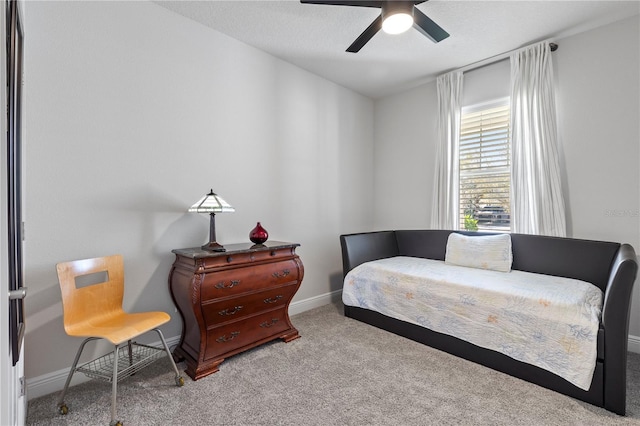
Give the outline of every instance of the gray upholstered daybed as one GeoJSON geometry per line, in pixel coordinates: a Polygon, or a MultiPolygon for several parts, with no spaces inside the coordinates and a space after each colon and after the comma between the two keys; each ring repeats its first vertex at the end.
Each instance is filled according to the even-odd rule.
{"type": "MultiPolygon", "coordinates": [[[[543,279],[561,277],[592,287],[590,294],[597,293],[597,320],[593,333],[585,331],[583,336],[592,337],[594,365],[586,386],[579,387],[559,375],[515,357],[507,351],[494,350],[471,343],[445,328],[429,327],[432,323],[429,312],[457,310],[456,306],[440,303],[414,321],[415,314],[408,314],[407,319],[403,318],[402,306],[408,313],[414,300],[414,293],[426,293],[427,299],[438,297],[427,284],[409,279],[412,290],[398,298],[400,309],[398,319],[377,311],[384,311],[376,301],[359,303],[359,295],[345,297],[345,315],[433,347],[601,407],[621,415],[625,415],[627,349],[631,294],[638,267],[634,250],[629,244],[516,234],[511,234],[509,242],[512,256],[509,260],[512,277],[526,272],[543,279]]],[[[355,267],[362,275],[345,281],[345,286],[354,284],[367,289],[366,277],[376,276],[373,271],[361,269],[375,265],[378,269],[399,260],[413,266],[419,264],[421,258],[444,263],[450,235],[453,231],[437,230],[397,230],[344,235],[340,236],[345,278],[355,267]]],[[[476,299],[484,299],[480,293],[460,299],[460,313],[471,305],[477,312],[476,299]]],[[[455,232],[472,237],[491,235],[480,233],[455,232]]],[[[499,315],[488,313],[489,322],[498,322],[499,315]]],[[[403,275],[387,278],[396,285],[403,275]]],[[[388,294],[390,285],[380,285],[388,294]]],[[[448,266],[434,265],[446,270],[448,266]]],[[[446,326],[448,319],[439,323],[446,326]]],[[[578,327],[577,335],[584,328],[578,327]]]]}

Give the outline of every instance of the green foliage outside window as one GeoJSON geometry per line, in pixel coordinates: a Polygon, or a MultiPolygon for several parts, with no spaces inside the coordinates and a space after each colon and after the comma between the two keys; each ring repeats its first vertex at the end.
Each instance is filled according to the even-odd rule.
{"type": "Polygon", "coordinates": [[[464,219],[464,226],[465,230],[473,231],[477,231],[478,229],[478,220],[473,218],[473,216],[468,214],[465,214],[464,219]]]}

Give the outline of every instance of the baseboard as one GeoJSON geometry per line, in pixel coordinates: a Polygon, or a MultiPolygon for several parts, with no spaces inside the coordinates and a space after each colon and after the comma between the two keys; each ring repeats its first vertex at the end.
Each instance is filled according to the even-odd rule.
{"type": "Polygon", "coordinates": [[[636,353],[640,353],[640,337],[631,335],[629,335],[628,342],[628,351],[636,353]]]}
{"type": "MultiPolygon", "coordinates": [[[[27,380],[27,396],[28,400],[36,398],[52,393],[61,391],[69,373],[70,368],[63,369],[32,378],[27,380]]],[[[331,303],[335,303],[340,300],[342,290],[337,290],[332,292],[291,303],[289,307],[289,313],[291,316],[331,303]]],[[[70,385],[73,386],[91,380],[83,374],[75,374],[70,385]]],[[[167,344],[171,347],[179,344],[180,336],[175,336],[170,338],[166,338],[167,344]]],[[[161,345],[160,341],[152,343],[154,345],[161,345]]]]}
{"type": "Polygon", "coordinates": [[[300,301],[292,302],[289,307],[289,315],[292,316],[312,309],[326,305],[332,303],[336,303],[340,301],[342,293],[342,289],[327,293],[317,296],[306,299],[300,301]]]}

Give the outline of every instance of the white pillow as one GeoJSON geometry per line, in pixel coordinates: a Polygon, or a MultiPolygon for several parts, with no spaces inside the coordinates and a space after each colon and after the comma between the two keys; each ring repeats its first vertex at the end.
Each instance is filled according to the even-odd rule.
{"type": "Polygon", "coordinates": [[[483,236],[467,236],[456,233],[451,233],[448,238],[445,259],[446,264],[455,265],[506,272],[511,271],[512,261],[512,247],[510,235],[506,234],[483,236]]]}

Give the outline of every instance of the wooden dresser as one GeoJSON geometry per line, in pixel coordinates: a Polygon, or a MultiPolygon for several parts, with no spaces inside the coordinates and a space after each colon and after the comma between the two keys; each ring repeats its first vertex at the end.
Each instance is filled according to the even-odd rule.
{"type": "Polygon", "coordinates": [[[171,294],[183,320],[183,329],[180,343],[174,351],[174,357],[186,361],[186,373],[195,380],[218,371],[218,367],[226,358],[269,341],[280,338],[287,342],[299,337],[298,331],[291,325],[288,309],[291,300],[300,286],[304,273],[302,262],[294,250],[300,244],[272,241],[267,241],[264,245],[240,244],[225,245],[226,252],[215,252],[194,248],[171,250],[177,255],[169,276],[171,294]]]}

